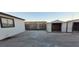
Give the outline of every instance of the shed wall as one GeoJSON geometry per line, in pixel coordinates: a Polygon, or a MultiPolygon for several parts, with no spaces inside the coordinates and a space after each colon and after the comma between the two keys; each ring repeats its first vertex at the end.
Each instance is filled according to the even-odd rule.
{"type": "Polygon", "coordinates": [[[51,23],[47,23],[47,32],[52,32],[51,27],[51,23]]]}
{"type": "Polygon", "coordinates": [[[73,22],[68,22],[68,27],[67,32],[72,32],[72,30],[73,22]]]}
{"type": "Polygon", "coordinates": [[[66,21],[65,23],[62,23],[62,27],[61,32],[66,32],[67,25],[66,21]]]}

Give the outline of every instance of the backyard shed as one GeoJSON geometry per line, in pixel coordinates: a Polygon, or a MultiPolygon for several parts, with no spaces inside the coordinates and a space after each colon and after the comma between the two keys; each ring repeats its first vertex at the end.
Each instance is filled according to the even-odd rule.
{"type": "Polygon", "coordinates": [[[67,22],[68,26],[67,27],[67,32],[79,32],[79,19],[74,19],[76,20],[72,20],[67,22]]]}
{"type": "Polygon", "coordinates": [[[25,24],[25,29],[28,30],[46,30],[46,26],[47,22],[45,21],[26,21],[25,24]]]}
{"type": "Polygon", "coordinates": [[[61,21],[59,20],[55,20],[55,21],[47,23],[47,31],[50,32],[66,32],[66,22],[61,21]]]}
{"type": "Polygon", "coordinates": [[[25,31],[24,19],[14,16],[1,12],[0,13],[0,40],[1,40],[8,37],[18,34],[25,31]]]}

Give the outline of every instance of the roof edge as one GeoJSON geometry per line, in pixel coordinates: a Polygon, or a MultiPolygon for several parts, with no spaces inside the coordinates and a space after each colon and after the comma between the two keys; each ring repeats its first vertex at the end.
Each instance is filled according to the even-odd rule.
{"type": "Polygon", "coordinates": [[[0,14],[12,17],[22,20],[26,20],[25,19],[14,16],[3,12],[0,12],[0,14]]]}

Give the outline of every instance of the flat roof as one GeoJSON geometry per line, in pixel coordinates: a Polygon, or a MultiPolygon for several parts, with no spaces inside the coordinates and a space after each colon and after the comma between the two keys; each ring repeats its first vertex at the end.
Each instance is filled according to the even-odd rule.
{"type": "Polygon", "coordinates": [[[0,14],[12,17],[22,20],[26,20],[25,19],[14,16],[3,12],[0,12],[0,14]]]}

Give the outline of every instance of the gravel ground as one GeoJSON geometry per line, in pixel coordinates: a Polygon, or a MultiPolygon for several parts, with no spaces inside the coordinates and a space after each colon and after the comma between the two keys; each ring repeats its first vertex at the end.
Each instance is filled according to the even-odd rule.
{"type": "Polygon", "coordinates": [[[79,33],[49,33],[45,31],[26,31],[22,33],[14,36],[0,41],[0,47],[79,47],[79,33]]]}

